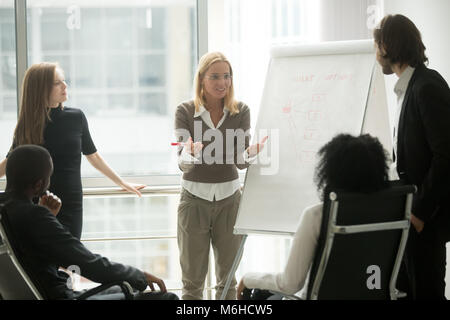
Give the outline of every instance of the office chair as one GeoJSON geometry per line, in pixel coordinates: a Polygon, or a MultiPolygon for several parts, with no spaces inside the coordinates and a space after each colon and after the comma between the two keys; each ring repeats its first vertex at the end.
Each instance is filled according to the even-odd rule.
{"type": "MultiPolygon", "coordinates": [[[[395,300],[406,295],[395,288],[396,283],[408,236],[413,195],[416,191],[416,187],[411,185],[402,185],[398,182],[391,182],[389,187],[381,191],[369,194],[359,193],[349,193],[338,191],[330,192],[328,198],[324,201],[321,229],[313,262],[310,271],[307,292],[307,300],[395,300]]],[[[278,292],[254,289],[245,289],[244,296],[251,300],[262,300],[273,294],[288,300],[300,300],[299,296],[289,295],[278,292]]]]}
{"type": "Polygon", "coordinates": [[[329,198],[324,202],[321,230],[314,260],[311,268],[307,294],[308,299],[317,300],[342,300],[346,299],[357,300],[395,300],[405,294],[399,292],[395,287],[408,236],[413,195],[416,191],[416,187],[411,185],[401,185],[397,182],[392,184],[387,188],[381,191],[369,194],[334,191],[329,193],[329,198]]]}
{"type": "MultiPolygon", "coordinates": [[[[8,231],[8,224],[4,206],[0,203],[0,297],[4,300],[42,300],[45,298],[21,264],[15,253],[14,242],[8,231]]],[[[87,291],[76,298],[78,300],[83,300],[114,286],[119,286],[124,294],[126,299],[130,300],[134,298],[132,287],[125,281],[110,283],[101,285],[87,291]]]]}

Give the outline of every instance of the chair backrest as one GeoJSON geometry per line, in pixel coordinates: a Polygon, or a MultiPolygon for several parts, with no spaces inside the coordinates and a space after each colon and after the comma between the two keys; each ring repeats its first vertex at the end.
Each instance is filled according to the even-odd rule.
{"type": "Polygon", "coordinates": [[[0,283],[0,294],[3,300],[42,300],[43,298],[21,265],[15,254],[15,252],[11,243],[8,231],[7,215],[6,217],[4,206],[0,203],[0,283]]]}
{"type": "Polygon", "coordinates": [[[408,235],[413,195],[416,191],[416,186],[393,184],[381,191],[369,194],[339,192],[339,191],[330,192],[328,199],[324,201],[322,222],[318,245],[310,274],[310,280],[307,293],[308,299],[335,300],[380,300],[396,299],[396,281],[408,235]]]}

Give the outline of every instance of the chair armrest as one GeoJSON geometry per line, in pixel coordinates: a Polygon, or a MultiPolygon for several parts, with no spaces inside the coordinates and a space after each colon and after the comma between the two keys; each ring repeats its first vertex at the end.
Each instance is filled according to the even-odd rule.
{"type": "Polygon", "coordinates": [[[400,298],[404,298],[407,297],[407,293],[400,291],[397,289],[396,288],[394,292],[396,299],[400,298]]]}
{"type": "Polygon", "coordinates": [[[119,282],[115,282],[101,285],[87,291],[82,294],[78,297],[77,296],[77,300],[84,300],[92,296],[101,292],[114,286],[119,286],[124,294],[125,296],[125,300],[133,300],[134,296],[133,293],[133,289],[129,283],[125,281],[117,281],[119,282]]]}
{"type": "Polygon", "coordinates": [[[301,298],[295,295],[287,295],[281,292],[272,290],[256,289],[251,289],[245,288],[243,292],[243,300],[265,300],[271,296],[274,295],[280,296],[286,300],[302,300],[301,298]]]}
{"type": "Polygon", "coordinates": [[[302,300],[301,298],[295,295],[287,295],[281,292],[275,291],[270,290],[271,293],[275,294],[280,295],[286,300],[302,300]]]}

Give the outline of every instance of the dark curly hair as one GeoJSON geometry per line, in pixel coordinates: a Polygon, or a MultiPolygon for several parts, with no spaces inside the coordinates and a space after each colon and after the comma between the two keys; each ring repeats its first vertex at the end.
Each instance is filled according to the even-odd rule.
{"type": "Polygon", "coordinates": [[[387,186],[388,178],[388,167],[387,162],[388,156],[382,145],[378,139],[367,134],[356,137],[348,134],[339,134],[319,150],[318,154],[320,158],[316,168],[314,180],[320,195],[323,201],[328,193],[333,190],[344,190],[348,192],[362,192],[367,193],[377,191],[387,186]]]}

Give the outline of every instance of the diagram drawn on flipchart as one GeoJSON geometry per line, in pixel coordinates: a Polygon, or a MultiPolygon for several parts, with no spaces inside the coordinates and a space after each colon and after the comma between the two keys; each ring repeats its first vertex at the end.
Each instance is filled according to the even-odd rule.
{"type": "MultiPolygon", "coordinates": [[[[317,151],[330,139],[328,132],[324,131],[330,120],[330,115],[327,111],[331,109],[329,104],[337,101],[330,98],[330,94],[325,91],[318,91],[313,88],[306,88],[309,93],[305,94],[305,88],[299,85],[296,93],[289,96],[286,103],[280,107],[280,120],[283,125],[280,126],[281,130],[286,130],[287,138],[291,143],[296,161],[298,165],[315,163],[317,151]]],[[[318,76],[313,74],[305,76],[299,76],[294,79],[301,79],[293,82],[302,83],[315,79],[317,81],[351,81],[353,78],[353,74],[342,74],[335,73],[318,76]]]]}
{"type": "MultiPolygon", "coordinates": [[[[357,135],[361,133],[368,119],[368,133],[379,127],[384,127],[385,118],[379,116],[383,111],[379,99],[371,99],[369,95],[374,63],[373,43],[368,41],[342,44],[329,44],[275,51],[269,66],[255,130],[255,139],[262,138],[256,135],[270,135],[265,149],[269,159],[275,160],[268,163],[263,162],[251,165],[247,171],[243,193],[235,228],[235,234],[264,233],[294,233],[303,209],[320,201],[314,181],[315,166],[318,160],[317,151],[337,134],[342,133],[357,135]],[[372,111],[366,119],[366,111],[372,103],[372,111]]],[[[382,96],[382,87],[375,90],[382,96]]]]}

